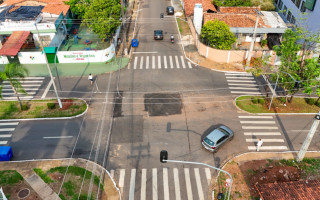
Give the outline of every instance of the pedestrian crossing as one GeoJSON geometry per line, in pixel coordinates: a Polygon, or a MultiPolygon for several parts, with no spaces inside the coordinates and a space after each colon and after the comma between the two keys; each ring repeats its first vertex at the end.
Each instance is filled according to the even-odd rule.
{"type": "Polygon", "coordinates": [[[160,56],[152,55],[148,55],[146,56],[134,56],[132,62],[128,65],[128,69],[139,70],[147,69],[153,70],[158,69],[192,69],[193,65],[182,56],[180,55],[160,56]]]}
{"type": "Polygon", "coordinates": [[[126,169],[110,170],[111,177],[112,177],[121,191],[122,199],[127,199],[132,200],[136,199],[145,200],[158,200],[162,199],[167,200],[171,199],[174,200],[191,200],[196,199],[203,200],[207,197],[212,175],[210,168],[157,168],[147,169],[126,169]]]}
{"type": "MultiPolygon", "coordinates": [[[[19,94],[20,99],[23,100],[29,100],[33,99],[37,92],[41,86],[45,78],[46,77],[27,77],[23,78],[17,78],[26,92],[28,93],[26,94],[19,94]]],[[[2,94],[3,100],[16,100],[17,98],[15,95],[11,85],[9,81],[3,81],[3,85],[2,94]]]]}
{"type": "Polygon", "coordinates": [[[256,145],[259,139],[262,139],[263,144],[260,148],[261,151],[282,150],[288,150],[284,138],[277,125],[275,119],[274,121],[273,116],[249,116],[242,115],[238,116],[240,120],[245,138],[248,145],[248,151],[256,151],[256,145]]]}
{"type": "Polygon", "coordinates": [[[12,136],[12,134],[11,134],[15,129],[18,126],[19,122],[0,122],[0,145],[4,145],[2,146],[8,145],[9,140],[11,140],[12,136]]]}
{"type": "Polygon", "coordinates": [[[254,76],[250,73],[243,73],[230,72],[226,73],[225,74],[229,88],[230,89],[232,94],[241,95],[261,95],[261,93],[259,88],[257,84],[254,76]]]}

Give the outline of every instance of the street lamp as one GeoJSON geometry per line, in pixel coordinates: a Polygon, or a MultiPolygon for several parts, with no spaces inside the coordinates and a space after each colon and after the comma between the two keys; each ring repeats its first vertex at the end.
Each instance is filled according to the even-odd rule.
{"type": "MultiPolygon", "coordinates": [[[[232,183],[233,182],[231,174],[226,171],[219,168],[214,167],[205,163],[195,162],[186,161],[172,160],[168,160],[168,152],[166,150],[162,150],[160,153],[160,162],[163,163],[171,162],[174,163],[179,163],[188,164],[201,165],[206,166],[219,171],[222,172],[226,173],[230,178],[229,186],[227,190],[226,189],[227,196],[227,200],[231,199],[230,198],[232,183]]],[[[221,194],[218,195],[221,197],[221,194]]]]}

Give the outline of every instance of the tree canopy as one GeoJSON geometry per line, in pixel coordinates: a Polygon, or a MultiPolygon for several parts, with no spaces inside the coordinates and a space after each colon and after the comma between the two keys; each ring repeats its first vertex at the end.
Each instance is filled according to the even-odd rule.
{"type": "Polygon", "coordinates": [[[231,32],[229,27],[225,22],[217,20],[213,21],[209,21],[205,23],[201,31],[201,38],[205,40],[205,42],[209,43],[209,45],[218,49],[222,49],[226,50],[231,49],[232,45],[232,44],[236,42],[236,38],[232,32],[231,32]]]}
{"type": "Polygon", "coordinates": [[[252,0],[213,0],[212,3],[218,6],[231,6],[229,7],[236,6],[252,6],[251,1],[252,0]]]}

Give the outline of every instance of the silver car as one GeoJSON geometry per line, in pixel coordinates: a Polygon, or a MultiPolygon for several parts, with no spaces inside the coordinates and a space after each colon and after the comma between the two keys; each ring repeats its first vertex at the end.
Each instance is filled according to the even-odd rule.
{"type": "Polygon", "coordinates": [[[206,149],[211,152],[214,152],[227,141],[232,139],[234,135],[233,131],[227,127],[222,125],[221,125],[217,128],[216,128],[207,135],[202,141],[202,146],[206,149]]]}

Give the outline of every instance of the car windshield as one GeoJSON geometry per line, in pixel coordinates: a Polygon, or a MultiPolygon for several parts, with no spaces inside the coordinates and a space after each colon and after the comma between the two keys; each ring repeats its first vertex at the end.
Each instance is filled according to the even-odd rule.
{"type": "Polygon", "coordinates": [[[211,146],[214,146],[214,142],[210,140],[210,139],[206,137],[207,138],[204,138],[205,143],[206,143],[211,146]]]}
{"type": "Polygon", "coordinates": [[[231,134],[225,130],[221,128],[218,128],[219,130],[220,131],[226,135],[227,135],[227,136],[231,134]]]}
{"type": "Polygon", "coordinates": [[[156,32],[155,30],[155,34],[162,34],[162,31],[161,30],[157,30],[156,32]]]}

